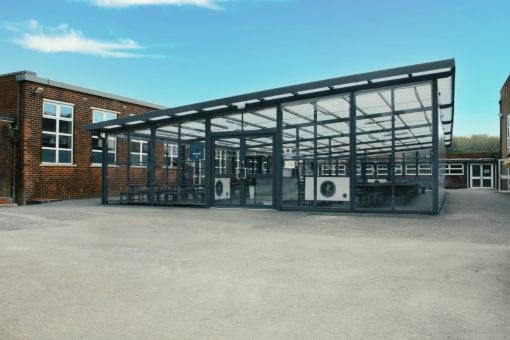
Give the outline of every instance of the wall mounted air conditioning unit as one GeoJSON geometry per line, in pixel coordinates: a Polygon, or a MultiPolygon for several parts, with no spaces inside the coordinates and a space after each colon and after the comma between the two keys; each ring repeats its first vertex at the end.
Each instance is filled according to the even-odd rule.
{"type": "MultiPolygon", "coordinates": [[[[317,177],[317,201],[350,201],[350,177],[317,177]]],[[[313,177],[305,177],[305,200],[314,200],[314,181],[313,177]]]]}
{"type": "Polygon", "coordinates": [[[230,197],[230,178],[216,178],[215,181],[214,189],[215,195],[215,200],[229,199],[230,197]]]}

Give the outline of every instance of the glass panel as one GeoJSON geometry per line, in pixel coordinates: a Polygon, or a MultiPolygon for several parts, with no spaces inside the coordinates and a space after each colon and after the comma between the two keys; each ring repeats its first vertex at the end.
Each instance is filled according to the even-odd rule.
{"type": "Polygon", "coordinates": [[[43,107],[44,113],[45,115],[54,116],[56,116],[56,105],[54,104],[45,102],[44,105],[44,109],[43,107]]]}
{"type": "Polygon", "coordinates": [[[42,153],[41,158],[42,158],[42,162],[47,162],[52,163],[56,162],[56,151],[53,149],[42,149],[42,153]]]}
{"type": "Polygon", "coordinates": [[[44,131],[52,132],[56,132],[56,121],[55,119],[43,118],[43,122],[42,129],[44,131]]]}
{"type": "Polygon", "coordinates": [[[112,120],[117,118],[117,114],[109,112],[105,112],[104,116],[104,120],[106,121],[108,120],[112,120]]]}
{"type": "Polygon", "coordinates": [[[273,180],[272,176],[273,172],[273,136],[266,137],[247,137],[245,141],[245,154],[246,180],[245,193],[246,205],[251,206],[264,206],[271,207],[273,204],[273,180]]]}
{"type": "Polygon", "coordinates": [[[483,187],[487,188],[491,188],[492,186],[491,179],[484,179],[483,182],[483,187]]]}
{"type": "Polygon", "coordinates": [[[140,142],[138,141],[132,141],[131,144],[131,152],[134,153],[140,153],[140,142]]]}
{"type": "Polygon", "coordinates": [[[59,148],[61,148],[70,149],[72,146],[72,138],[69,136],[62,136],[62,134],[59,138],[59,148]]]}
{"type": "Polygon", "coordinates": [[[240,176],[241,178],[240,150],[241,142],[240,138],[223,138],[214,140],[215,158],[215,176],[213,189],[214,193],[214,200],[217,204],[238,205],[241,203],[241,185],[240,176]]]}
{"type": "Polygon", "coordinates": [[[245,131],[260,130],[271,128],[276,128],[276,108],[270,108],[268,109],[260,110],[251,112],[247,112],[243,114],[243,128],[245,131]]]}
{"type": "Polygon", "coordinates": [[[492,176],[491,165],[483,165],[483,176],[486,177],[490,177],[492,176]]]}
{"type": "Polygon", "coordinates": [[[62,133],[72,133],[72,122],[70,121],[64,121],[60,120],[59,123],[59,132],[62,133]]]}
{"type": "Polygon", "coordinates": [[[92,163],[101,163],[102,161],[102,156],[101,152],[93,151],[92,154],[92,163]]]}
{"type": "Polygon", "coordinates": [[[63,105],[60,105],[60,117],[65,118],[72,118],[72,115],[73,111],[72,107],[67,106],[63,105]]]}
{"type": "Polygon", "coordinates": [[[481,176],[481,172],[480,167],[479,165],[473,165],[472,168],[472,176],[476,177],[480,177],[481,176]]]}
{"type": "Polygon", "coordinates": [[[56,135],[42,133],[42,146],[45,147],[55,147],[56,145],[56,135]]]}
{"type": "Polygon", "coordinates": [[[103,112],[95,110],[93,112],[93,117],[92,122],[94,123],[103,121],[103,112]]]}
{"type": "Polygon", "coordinates": [[[473,187],[480,187],[481,183],[480,179],[473,179],[473,187]]]}
{"type": "Polygon", "coordinates": [[[59,153],[59,163],[71,163],[71,151],[66,151],[60,150],[59,153]]]}

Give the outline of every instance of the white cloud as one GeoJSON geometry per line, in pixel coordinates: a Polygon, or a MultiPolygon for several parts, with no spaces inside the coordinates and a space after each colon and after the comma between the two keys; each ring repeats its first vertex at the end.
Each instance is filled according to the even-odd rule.
{"type": "Polygon", "coordinates": [[[161,5],[175,5],[179,6],[186,5],[190,5],[208,8],[215,9],[220,9],[215,0],[88,0],[93,4],[97,6],[103,7],[122,8],[134,6],[161,5]]]}
{"type": "Polygon", "coordinates": [[[143,57],[144,55],[135,52],[144,48],[135,41],[130,39],[119,39],[110,41],[88,38],[80,31],[74,29],[66,24],[62,24],[56,27],[43,27],[35,20],[30,20],[22,24],[15,24],[3,25],[4,28],[9,30],[17,35],[14,42],[24,48],[46,53],[63,53],[63,52],[84,54],[104,57],[125,58],[143,57]]]}

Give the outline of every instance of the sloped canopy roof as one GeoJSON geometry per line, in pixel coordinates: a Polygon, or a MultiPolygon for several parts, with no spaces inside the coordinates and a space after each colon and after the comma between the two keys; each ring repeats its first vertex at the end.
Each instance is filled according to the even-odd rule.
{"type": "MultiPolygon", "coordinates": [[[[445,60],[335,78],[256,92],[150,112],[134,116],[87,125],[86,129],[93,132],[119,133],[119,132],[145,129],[151,126],[162,126],[182,121],[190,121],[236,113],[253,113],[253,118],[268,120],[268,116],[259,112],[279,104],[284,104],[284,109],[306,124],[310,119],[306,105],[295,105],[291,104],[304,100],[316,98],[321,101],[317,110],[339,121],[343,118],[348,122],[349,92],[357,91],[356,105],[357,113],[357,141],[359,145],[366,144],[367,148],[384,150],[391,147],[391,135],[387,136],[392,127],[388,116],[395,112],[399,118],[395,120],[395,137],[398,141],[397,146],[425,145],[431,143],[432,105],[432,88],[429,80],[438,79],[437,93],[440,115],[444,132],[444,141],[446,146],[451,145],[454,111],[454,89],[455,63],[453,59],[445,60]],[[394,101],[388,92],[383,89],[394,87],[394,101]],[[334,99],[320,99],[328,96],[334,99]]],[[[320,128],[318,132],[318,139],[324,134],[325,138],[335,137],[341,139],[342,133],[335,135],[326,129],[320,128]]],[[[255,121],[251,124],[259,124],[255,121]]]]}

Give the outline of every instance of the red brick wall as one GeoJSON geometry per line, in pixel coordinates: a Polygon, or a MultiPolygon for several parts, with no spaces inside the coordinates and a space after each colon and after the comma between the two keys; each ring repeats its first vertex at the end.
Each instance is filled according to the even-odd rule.
{"type": "MultiPolygon", "coordinates": [[[[13,146],[9,131],[10,124],[0,122],[0,197],[11,197],[12,193],[12,184],[13,146]]],[[[10,75],[12,76],[0,77],[0,115],[7,115],[15,117],[17,112],[17,88],[16,75],[10,75]]]]}
{"type": "Polygon", "coordinates": [[[0,122],[0,197],[11,197],[12,192],[12,181],[13,167],[12,169],[13,161],[13,146],[9,131],[10,129],[10,124],[6,123],[0,122]]]}
{"type": "Polygon", "coordinates": [[[17,106],[17,88],[16,75],[10,75],[12,76],[0,77],[0,115],[7,115],[16,116],[17,106]]]}
{"type": "MultiPolygon", "coordinates": [[[[156,110],[151,108],[87,94],[31,82],[22,82],[22,93],[21,156],[24,162],[19,170],[23,172],[23,179],[19,184],[18,203],[23,204],[35,198],[54,199],[65,199],[91,197],[99,197],[101,190],[101,167],[91,167],[91,134],[84,129],[85,125],[92,122],[92,107],[119,112],[118,117],[141,113],[156,110]],[[73,145],[73,166],[47,166],[41,165],[41,135],[43,99],[55,100],[74,104],[73,145]],[[32,93],[36,87],[44,87],[44,92],[39,95],[32,93]]],[[[112,177],[121,177],[122,168],[112,168],[108,169],[112,177]]]]}

